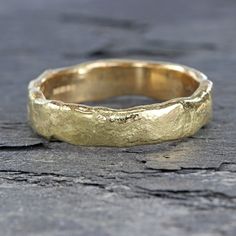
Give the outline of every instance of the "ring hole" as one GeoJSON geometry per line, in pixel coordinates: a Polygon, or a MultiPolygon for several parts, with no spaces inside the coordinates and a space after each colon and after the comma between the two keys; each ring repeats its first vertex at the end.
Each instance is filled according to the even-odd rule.
{"type": "Polygon", "coordinates": [[[184,97],[189,96],[199,87],[199,82],[194,78],[193,74],[190,74],[187,69],[162,65],[154,64],[140,66],[140,65],[133,63],[116,63],[118,64],[106,63],[100,64],[95,62],[95,63],[88,66],[88,68],[83,71],[79,69],[67,69],[53,74],[46,79],[41,85],[41,89],[47,99],[56,100],[60,100],[66,102],[99,105],[114,107],[120,106],[123,107],[129,107],[133,106],[153,103],[155,100],[164,101],[179,97],[184,97]]]}
{"type": "Polygon", "coordinates": [[[130,95],[126,96],[118,96],[114,97],[99,101],[87,102],[80,103],[82,104],[92,106],[102,106],[116,109],[123,108],[127,108],[136,106],[145,105],[161,102],[162,101],[156,100],[145,96],[141,96],[130,95]]]}

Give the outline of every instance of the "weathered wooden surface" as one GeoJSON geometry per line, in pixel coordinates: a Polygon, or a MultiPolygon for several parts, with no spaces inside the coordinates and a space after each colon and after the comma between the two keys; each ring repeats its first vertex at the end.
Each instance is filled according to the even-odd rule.
{"type": "MultiPolygon", "coordinates": [[[[236,235],[236,130],[235,126],[236,114],[236,68],[236,0],[208,0],[190,1],[186,0],[166,1],[147,0],[143,1],[131,0],[118,1],[102,0],[65,0],[41,1],[21,0],[0,0],[0,93],[1,97],[0,108],[0,235],[137,235],[236,235]],[[49,143],[32,133],[26,122],[26,98],[28,82],[44,69],[70,65],[87,60],[111,57],[118,57],[163,60],[186,64],[204,71],[214,83],[214,121],[191,138],[165,144],[127,148],[95,148],[78,147],[59,142],[49,143]]],[[[105,101],[104,105],[119,107],[152,102],[146,98],[118,98],[105,101]]]]}

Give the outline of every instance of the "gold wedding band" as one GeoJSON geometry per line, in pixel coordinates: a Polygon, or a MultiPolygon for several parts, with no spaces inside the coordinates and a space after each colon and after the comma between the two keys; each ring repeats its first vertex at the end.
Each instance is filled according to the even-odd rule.
{"type": "Polygon", "coordinates": [[[32,128],[39,134],[48,139],[55,139],[78,145],[99,146],[115,146],[119,147],[159,143],[165,141],[178,139],[192,135],[208,122],[212,115],[212,99],[211,95],[212,83],[205,75],[194,69],[181,65],[163,62],[131,60],[113,60],[109,59],[85,63],[70,67],[46,71],[36,79],[30,82],[29,88],[28,116],[32,128]],[[163,101],[155,104],[135,106],[125,109],[114,109],[106,107],[81,105],[80,103],[91,101],[97,101],[120,95],[142,95],[163,101]]]}

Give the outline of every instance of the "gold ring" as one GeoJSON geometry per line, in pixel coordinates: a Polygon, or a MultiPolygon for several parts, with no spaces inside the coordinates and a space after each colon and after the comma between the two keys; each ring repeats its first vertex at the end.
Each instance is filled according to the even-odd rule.
{"type": "Polygon", "coordinates": [[[120,147],[159,143],[165,141],[178,139],[192,135],[208,122],[212,115],[212,98],[211,94],[212,84],[205,75],[194,69],[181,65],[163,62],[131,60],[114,60],[110,59],[84,63],[70,67],[46,71],[36,79],[30,82],[29,88],[28,116],[32,128],[39,134],[48,139],[55,139],[78,145],[97,146],[115,146],[120,147]],[[163,101],[159,103],[136,106],[125,109],[114,109],[106,107],[81,105],[83,102],[100,100],[120,95],[142,95],[163,101]]]}

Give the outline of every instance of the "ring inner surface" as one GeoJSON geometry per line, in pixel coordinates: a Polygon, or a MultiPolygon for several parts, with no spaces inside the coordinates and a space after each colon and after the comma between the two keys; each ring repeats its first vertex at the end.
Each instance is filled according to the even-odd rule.
{"type": "Polygon", "coordinates": [[[186,72],[160,65],[151,66],[117,65],[104,66],[92,67],[83,73],[78,69],[67,69],[51,75],[46,78],[41,85],[41,89],[46,99],[55,100],[59,100],[65,102],[77,103],[99,101],[115,96],[132,95],[137,95],[146,96],[160,101],[164,101],[179,97],[184,97],[191,96],[198,87],[199,83],[193,76],[186,72]]]}

